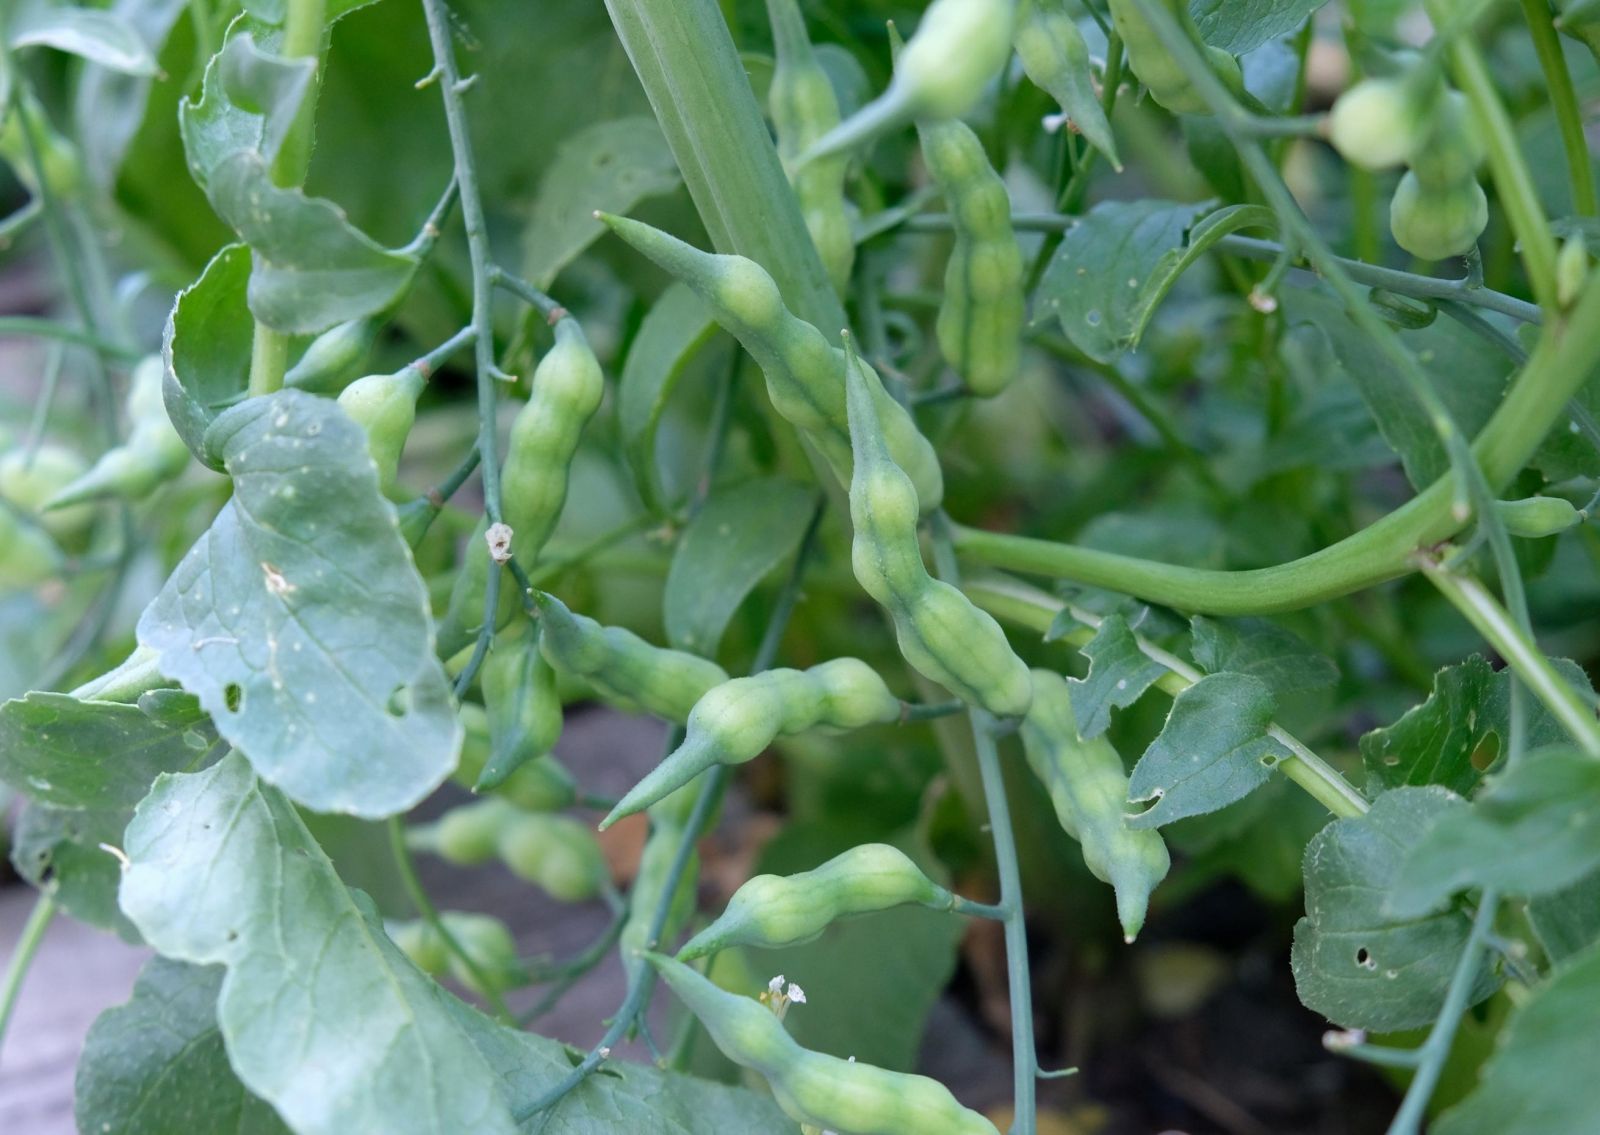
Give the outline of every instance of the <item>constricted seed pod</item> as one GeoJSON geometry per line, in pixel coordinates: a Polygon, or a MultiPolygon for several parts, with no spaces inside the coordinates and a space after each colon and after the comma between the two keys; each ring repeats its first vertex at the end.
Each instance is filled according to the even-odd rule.
{"type": "MultiPolygon", "coordinates": [[[[841,482],[848,485],[852,468],[848,417],[845,400],[845,358],[815,327],[788,312],[774,279],[759,265],[745,257],[705,253],[661,231],[630,219],[601,214],[600,218],[632,246],[696,292],[708,305],[715,320],[739,341],[762,368],[774,409],[811,439],[841,482]]],[[[915,484],[922,506],[931,511],[942,500],[943,482],[937,456],[907,411],[885,391],[876,373],[863,365],[864,381],[890,451],[915,484]]]]}
{"type": "Polygon", "coordinates": [[[722,1053],[736,1063],[759,1073],[767,1080],[780,1107],[799,1123],[855,1135],[999,1135],[994,1126],[980,1114],[962,1106],[941,1083],[926,1077],[896,1072],[807,1050],[794,1041],[775,1014],[755,1000],[725,991],[683,963],[655,953],[646,956],[672,991],[698,1019],[722,1053]]]}
{"type": "Polygon", "coordinates": [[[691,838],[687,828],[699,793],[698,786],[686,786],[653,805],[648,811],[651,827],[640,857],[639,867],[628,896],[627,912],[619,940],[622,957],[631,977],[636,967],[644,964],[641,955],[675,939],[694,912],[699,864],[698,851],[691,848],[683,873],[679,876],[660,935],[653,939],[651,931],[670,878],[672,865],[685,838],[691,838]]]}
{"type": "Polygon", "coordinates": [[[59,575],[64,567],[63,553],[45,530],[14,512],[11,506],[0,501],[0,589],[19,590],[31,588],[59,575]]]}
{"type": "Polygon", "coordinates": [[[1429,190],[1423,188],[1415,172],[1411,171],[1402,177],[1391,200],[1390,215],[1391,234],[1401,248],[1424,260],[1438,260],[1466,254],[1473,248],[1488,223],[1487,197],[1476,179],[1469,179],[1453,189],[1429,190]]]}
{"type": "Polygon", "coordinates": [[[571,773],[552,755],[539,756],[519,765],[499,783],[489,788],[479,788],[491,758],[492,744],[486,711],[472,703],[463,703],[458,712],[465,734],[460,761],[451,778],[464,787],[489,794],[489,798],[503,800],[526,812],[558,811],[573,804],[577,797],[577,788],[571,773]]]}
{"type": "Polygon", "coordinates": [[[504,923],[489,915],[460,912],[444,912],[439,920],[476,966],[477,972],[455,953],[446,954],[446,969],[450,976],[480,996],[499,994],[529,984],[529,975],[520,962],[514,938],[504,923]]]}
{"type": "MultiPolygon", "coordinates": [[[[0,509],[9,506],[33,521],[33,526],[40,527],[57,542],[74,547],[94,523],[95,509],[92,504],[78,504],[46,510],[52,499],[61,490],[85,475],[89,468],[77,453],[59,444],[44,442],[30,450],[18,445],[0,459],[0,509]]],[[[21,527],[31,526],[19,521],[21,527]]]]}
{"type": "Polygon", "coordinates": [[[856,846],[810,871],[784,876],[765,874],[752,877],[735,892],[721,916],[694,937],[679,951],[678,959],[687,961],[734,947],[778,948],[813,941],[834,921],[911,904],[942,910],[954,910],[958,901],[952,893],[932,882],[907,855],[890,845],[874,843],[856,846]]]}
{"type": "Polygon", "coordinates": [[[415,366],[408,366],[393,374],[371,375],[358,379],[343,390],[337,398],[340,408],[365,431],[370,455],[378,472],[380,486],[386,490],[394,484],[403,447],[415,421],[417,401],[426,383],[422,370],[415,366]]]}
{"type": "Polygon", "coordinates": [[[448,862],[461,866],[477,866],[496,858],[501,835],[522,813],[508,801],[496,797],[453,807],[430,824],[414,825],[407,829],[406,842],[411,849],[431,852],[448,862]]]}
{"type": "MultiPolygon", "coordinates": [[[[1135,0],[1107,0],[1113,26],[1123,43],[1129,67],[1159,105],[1174,113],[1211,114],[1211,107],[1194,88],[1187,74],[1174,58],[1159,34],[1140,11],[1135,0]]],[[[1195,28],[1186,0],[1162,0],[1163,4],[1226,87],[1236,96],[1244,91],[1242,75],[1237,61],[1229,53],[1204,44],[1195,28]]]]}
{"type": "Polygon", "coordinates": [[[285,386],[327,395],[337,395],[356,377],[376,335],[377,322],[367,319],[358,319],[339,324],[314,338],[291,369],[284,376],[285,386]]]}
{"type": "Polygon", "coordinates": [[[144,499],[160,485],[178,476],[191,460],[189,450],[171,423],[162,398],[163,365],[159,356],[149,356],[136,366],[131,377],[127,406],[130,428],[127,440],[103,454],[93,467],[52,495],[41,507],[47,511],[107,497],[136,501],[144,499]]]}
{"type": "Polygon", "coordinates": [[[535,591],[541,626],[540,644],[545,656],[555,668],[582,678],[601,697],[624,708],[638,709],[680,724],[687,719],[696,702],[710,689],[729,680],[726,672],[715,663],[693,654],[654,646],[623,628],[604,627],[588,617],[573,613],[553,595],[535,591]]]}
{"type": "Polygon", "coordinates": [[[1437,90],[1432,86],[1420,83],[1414,74],[1366,78],[1347,89],[1335,101],[1328,118],[1329,141],[1345,160],[1365,169],[1376,171],[1406,165],[1422,147],[1432,127],[1437,90]]]}
{"type": "Polygon", "coordinates": [[[1030,81],[1053,97],[1076,129],[1120,171],[1122,167],[1117,154],[1111,128],[1094,86],[1088,47],[1083,34],[1061,0],[1022,0],[1014,41],[1017,52],[1030,81]]]}
{"type": "Polygon", "coordinates": [[[563,717],[554,670],[539,649],[538,634],[526,620],[520,620],[516,634],[497,636],[490,657],[483,664],[480,678],[491,742],[489,759],[473,787],[475,791],[487,791],[503,785],[517,770],[550,753],[561,733],[563,717]]]}
{"type": "Polygon", "coordinates": [[[560,902],[580,902],[595,897],[607,875],[604,857],[592,831],[584,824],[570,817],[543,813],[518,813],[500,831],[496,846],[500,858],[515,875],[539,886],[560,902]]]}
{"type": "Polygon", "coordinates": [[[1032,670],[1033,702],[1019,729],[1028,763],[1049,794],[1062,828],[1079,842],[1085,863],[1093,875],[1114,888],[1119,918],[1127,941],[1132,942],[1145,922],[1150,893],[1169,871],[1171,857],[1158,831],[1130,829],[1125,822],[1129,783],[1121,757],[1103,735],[1085,742],[1080,737],[1065,679],[1050,670],[1032,670]]]}
{"type": "Polygon", "coordinates": [[[1033,693],[1026,665],[1016,656],[998,623],[949,584],[931,577],[923,564],[917,534],[918,503],[914,486],[888,454],[870,397],[855,365],[849,369],[849,414],[856,469],[849,489],[853,527],[852,566],[858,582],[892,617],[901,654],[919,673],[996,716],[1021,716],[1027,712],[1033,693]]]}
{"type": "Polygon", "coordinates": [[[714,764],[732,765],[750,761],[766,749],[776,737],[817,728],[850,729],[896,720],[903,707],[874,670],[856,658],[837,658],[803,671],[781,668],[730,680],[707,691],[689,713],[684,742],[630,790],[600,825],[602,830],[624,816],[636,813],[685,785],[714,764]]]}
{"type": "Polygon", "coordinates": [[[1495,509],[1501,521],[1511,535],[1526,538],[1539,538],[1554,535],[1581,524],[1588,516],[1563,497],[1533,496],[1517,500],[1495,502],[1495,509]]]}

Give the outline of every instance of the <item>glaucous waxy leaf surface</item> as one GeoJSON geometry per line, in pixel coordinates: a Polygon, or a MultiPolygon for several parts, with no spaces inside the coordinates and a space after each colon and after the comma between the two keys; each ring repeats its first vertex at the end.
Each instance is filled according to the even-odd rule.
{"type": "MultiPolygon", "coordinates": [[[[1305,897],[1307,914],[1295,927],[1291,964],[1302,1003],[1343,1027],[1385,1032],[1425,1026],[1436,1017],[1470,931],[1469,919],[1457,909],[1422,918],[1400,919],[1386,914],[1385,905],[1406,854],[1432,826],[1468,806],[1459,797],[1439,787],[1407,787],[1382,794],[1364,816],[1333,821],[1312,839],[1305,854],[1305,897]]],[[[1492,994],[1498,983],[1492,969],[1484,965],[1471,990],[1470,1004],[1492,994]]]]}
{"type": "Polygon", "coordinates": [[[1197,29],[1206,43],[1235,55],[1241,55],[1269,41],[1288,34],[1300,26],[1308,16],[1322,6],[1327,0],[1190,0],[1188,7],[1197,29]]]}
{"type": "Polygon", "coordinates": [[[230,244],[219,250],[196,281],[178,295],[165,327],[163,349],[165,368],[163,396],[168,415],[193,454],[212,469],[222,469],[221,456],[206,449],[205,432],[220,413],[243,398],[248,386],[255,323],[248,307],[247,292],[251,271],[251,251],[243,244],[230,244]]]}
{"type": "Polygon", "coordinates": [[[287,389],[231,408],[207,431],[206,446],[219,454],[234,483],[234,496],[179,565],[138,623],[139,642],[160,652],[160,670],[198,696],[224,738],[241,751],[268,781],[311,809],[379,818],[410,807],[437,785],[454,766],[461,738],[447,679],[436,657],[427,596],[397,525],[394,509],[382,496],[362,431],[330,400],[287,389]]]}
{"type": "Polygon", "coordinates": [[[1091,664],[1086,677],[1068,679],[1069,695],[1080,735],[1087,741],[1097,737],[1109,728],[1112,708],[1131,706],[1167,669],[1143,653],[1124,616],[1114,611],[1103,619],[1090,642],[1083,646],[1081,651],[1091,664]]]}
{"type": "Polygon", "coordinates": [[[157,63],[149,48],[132,23],[120,13],[92,8],[51,4],[43,0],[21,0],[7,17],[4,33],[10,48],[46,47],[81,57],[90,63],[130,75],[147,76],[156,73],[157,63]]]}
{"type": "Polygon", "coordinates": [[[1219,619],[1197,616],[1192,619],[1195,662],[1208,673],[1230,671],[1259,677],[1277,697],[1332,686],[1338,680],[1338,670],[1332,661],[1294,633],[1268,620],[1259,618],[1219,619]]]}
{"type": "Polygon", "coordinates": [[[120,862],[107,848],[119,848],[133,809],[61,809],[34,802],[24,808],[14,828],[11,861],[20,876],[41,890],[47,890],[65,913],[77,920],[116,933],[130,942],[139,942],[139,934],[118,908],[117,893],[120,882],[120,862]]]}

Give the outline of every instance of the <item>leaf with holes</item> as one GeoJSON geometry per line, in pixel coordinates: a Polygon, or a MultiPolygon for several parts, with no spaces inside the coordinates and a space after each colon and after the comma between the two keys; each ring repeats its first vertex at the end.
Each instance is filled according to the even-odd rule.
{"type": "Polygon", "coordinates": [[[121,872],[119,861],[109,848],[119,849],[133,809],[62,809],[35,802],[24,808],[14,830],[11,860],[20,876],[41,890],[48,890],[66,913],[77,920],[117,934],[130,942],[139,942],[138,933],[116,905],[121,872]]]}
{"type": "MultiPolygon", "coordinates": [[[[1469,918],[1457,910],[1422,918],[1396,920],[1383,910],[1406,853],[1420,841],[1431,826],[1467,807],[1461,798],[1439,787],[1406,787],[1382,794],[1364,816],[1333,821],[1312,839],[1305,856],[1306,915],[1295,927],[1291,964],[1301,1002],[1342,1027],[1390,1031],[1426,1026],[1436,1017],[1470,931],[1469,918]]],[[[1486,963],[1472,982],[1470,1004],[1489,996],[1499,983],[1486,963]]]]}
{"type": "Polygon", "coordinates": [[[1248,795],[1271,775],[1270,767],[1285,755],[1281,745],[1266,735],[1276,705],[1269,687],[1257,677],[1225,672],[1206,676],[1177,696],[1161,733],[1145,751],[1130,776],[1129,799],[1134,802],[1155,801],[1148,809],[1128,819],[1132,828],[1156,827],[1186,817],[1212,812],[1248,795]]]}
{"type": "Polygon", "coordinates": [[[1143,653],[1133,632],[1120,611],[1104,616],[1093,638],[1081,650],[1091,664],[1085,679],[1068,679],[1072,709],[1082,737],[1088,741],[1100,735],[1110,726],[1111,709],[1131,706],[1167,669],[1143,653]]]}
{"type": "Polygon", "coordinates": [[[394,509],[381,494],[364,435],[334,402],[288,389],[251,400],[220,415],[206,435],[206,446],[221,455],[235,493],[138,621],[139,642],[160,652],[159,668],[198,697],[222,736],[247,756],[265,778],[311,809],[379,818],[410,807],[435,788],[455,765],[461,738],[447,679],[436,657],[427,594],[399,530],[394,509]]]}

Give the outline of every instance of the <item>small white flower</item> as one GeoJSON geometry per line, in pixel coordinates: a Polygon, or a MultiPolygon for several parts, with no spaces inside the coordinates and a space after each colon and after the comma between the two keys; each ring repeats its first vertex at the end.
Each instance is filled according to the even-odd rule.
{"type": "Polygon", "coordinates": [[[787,991],[787,1000],[796,1004],[804,1004],[808,1001],[802,988],[797,983],[789,983],[787,991]]]}
{"type": "Polygon", "coordinates": [[[768,984],[768,992],[773,995],[781,995],[785,983],[785,979],[784,975],[780,974],[771,979],[768,984]]]}

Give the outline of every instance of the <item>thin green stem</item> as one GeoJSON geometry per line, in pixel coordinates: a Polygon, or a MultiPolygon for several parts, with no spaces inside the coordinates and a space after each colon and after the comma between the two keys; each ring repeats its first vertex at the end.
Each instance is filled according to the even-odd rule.
{"type": "Polygon", "coordinates": [[[935,703],[917,703],[903,702],[899,722],[904,723],[936,719],[961,713],[966,710],[966,704],[958,699],[935,703]]]}
{"type": "Polygon", "coordinates": [[[519,276],[508,272],[499,266],[491,266],[489,273],[492,285],[506,291],[527,303],[538,311],[553,324],[566,310],[558,301],[519,276]]]}
{"type": "Polygon", "coordinates": [[[145,353],[137,348],[110,341],[86,330],[44,318],[24,316],[0,316],[0,336],[29,336],[48,339],[85,347],[109,359],[124,362],[138,361],[145,353]]]}
{"type": "Polygon", "coordinates": [[[1582,113],[1554,22],[1554,14],[1550,0],[1522,0],[1522,8],[1545,81],[1545,85],[1561,138],[1566,161],[1573,209],[1579,216],[1600,216],[1600,197],[1597,192],[1582,113]]]}
{"type": "Polygon", "coordinates": [[[538,1002],[517,1017],[518,1027],[526,1027],[550,1011],[583,975],[589,972],[605,958],[618,940],[626,921],[625,915],[619,915],[610,921],[604,933],[578,955],[550,971],[535,976],[538,981],[554,981],[553,987],[543,994],[538,1002]]]}
{"type": "Polygon", "coordinates": [[[0,985],[0,1049],[3,1049],[5,1034],[26,975],[58,908],[55,897],[41,891],[36,899],[28,919],[24,925],[0,985]]]}

